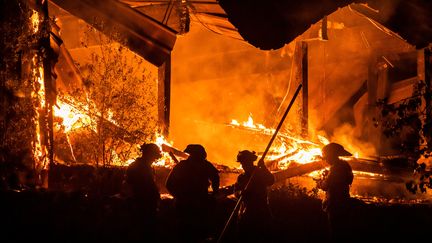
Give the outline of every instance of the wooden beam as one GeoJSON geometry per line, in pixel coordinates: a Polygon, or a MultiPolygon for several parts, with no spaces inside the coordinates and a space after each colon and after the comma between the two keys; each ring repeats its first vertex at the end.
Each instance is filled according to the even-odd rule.
{"type": "MultiPolygon", "coordinates": [[[[386,166],[378,161],[352,158],[347,161],[351,167],[353,171],[363,172],[370,173],[378,174],[382,176],[391,177],[398,177],[402,179],[405,178],[410,178],[412,175],[412,169],[404,167],[386,166]]],[[[291,167],[285,170],[275,172],[273,174],[275,177],[275,181],[280,181],[294,177],[299,176],[306,174],[329,167],[329,165],[322,161],[310,162],[312,163],[302,164],[297,166],[291,167]]]]}
{"type": "MultiPolygon", "coordinates": [[[[58,57],[51,45],[51,33],[50,35],[51,27],[49,18],[48,7],[48,2],[46,1],[42,3],[43,17],[43,22],[42,27],[45,34],[41,41],[42,47],[44,50],[43,61],[44,76],[45,98],[45,108],[46,124],[44,124],[46,127],[46,131],[44,144],[47,148],[49,165],[48,166],[54,163],[54,142],[53,119],[53,107],[56,101],[56,91],[55,80],[56,78],[54,70],[55,63],[57,63],[58,57]]],[[[53,41],[52,45],[58,47],[62,43],[57,43],[53,41]]]]}
{"type": "Polygon", "coordinates": [[[310,173],[314,171],[323,169],[327,166],[324,162],[320,161],[316,161],[311,163],[299,165],[299,166],[292,167],[285,170],[280,171],[273,173],[276,182],[280,181],[297,176],[299,176],[310,173]]]}
{"type": "Polygon", "coordinates": [[[154,20],[148,16],[130,7],[126,4],[113,0],[107,0],[103,1],[95,0],[49,0],[54,4],[86,22],[90,25],[108,35],[120,35],[120,37],[125,43],[128,48],[156,66],[161,66],[170,55],[170,53],[173,48],[176,38],[176,32],[164,25],[154,20]],[[103,22],[103,26],[95,22],[103,22]]]}
{"type": "MultiPolygon", "coordinates": [[[[426,114],[425,119],[425,127],[428,127],[432,121],[432,98],[430,94],[432,93],[432,86],[431,81],[432,77],[432,48],[431,46],[424,49],[424,79],[425,83],[426,95],[424,95],[426,114]]],[[[432,146],[432,135],[430,134],[425,134],[426,141],[429,148],[432,146]]]]}
{"type": "Polygon", "coordinates": [[[378,75],[378,55],[371,52],[368,67],[367,92],[368,97],[367,106],[367,115],[366,120],[367,118],[366,136],[370,142],[374,145],[380,155],[381,143],[381,137],[378,135],[382,133],[381,127],[375,125],[375,119],[379,119],[378,115],[379,115],[378,109],[376,104],[378,96],[378,80],[379,82],[378,75]]]}
{"type": "MultiPolygon", "coordinates": [[[[369,160],[352,158],[347,161],[350,165],[353,171],[364,172],[378,174],[384,179],[389,178],[395,181],[400,182],[404,182],[408,178],[412,178],[412,171],[410,168],[394,167],[385,166],[378,161],[373,161],[369,160]]],[[[285,170],[277,171],[272,173],[275,178],[275,182],[279,182],[293,177],[300,176],[329,167],[330,166],[323,161],[317,161],[309,163],[297,165],[289,168],[285,170]]],[[[230,185],[222,188],[222,192],[227,196],[234,193],[234,185],[230,185]]]]}
{"type": "Polygon", "coordinates": [[[162,134],[167,138],[169,133],[170,113],[170,92],[171,70],[171,58],[172,57],[168,56],[164,63],[158,68],[158,119],[162,134]]]}

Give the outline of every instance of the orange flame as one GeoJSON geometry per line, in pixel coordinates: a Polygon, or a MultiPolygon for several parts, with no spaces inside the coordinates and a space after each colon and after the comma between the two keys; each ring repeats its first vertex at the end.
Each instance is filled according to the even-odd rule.
{"type": "Polygon", "coordinates": [[[264,125],[258,123],[254,123],[254,121],[252,115],[253,114],[250,114],[247,121],[240,124],[237,120],[233,119],[232,120],[230,124],[231,125],[236,126],[253,129],[253,130],[262,132],[267,134],[271,134],[275,132],[275,129],[266,128],[264,125]]]}
{"type": "Polygon", "coordinates": [[[54,107],[54,115],[63,119],[62,124],[65,128],[65,132],[68,133],[74,130],[78,129],[82,127],[90,127],[93,131],[97,131],[96,124],[89,115],[86,114],[80,111],[73,106],[67,103],[57,100],[57,106],[54,107]]]}
{"type": "Polygon", "coordinates": [[[39,13],[37,11],[33,10],[32,9],[32,14],[30,18],[31,20],[32,25],[33,33],[37,33],[39,30],[39,23],[40,25],[39,17],[39,13]]]}
{"type": "Polygon", "coordinates": [[[39,121],[44,119],[39,118],[41,117],[40,111],[45,110],[45,95],[44,76],[44,71],[43,67],[38,67],[38,58],[36,54],[32,60],[33,67],[32,69],[32,73],[35,80],[33,83],[33,90],[30,96],[39,102],[39,103],[35,110],[36,114],[35,124],[36,134],[36,141],[33,142],[34,152],[33,150],[33,155],[35,159],[36,163],[36,167],[39,169],[46,169],[48,165],[47,149],[42,143],[41,129],[41,125],[39,121]]]}
{"type": "MultiPolygon", "coordinates": [[[[327,139],[322,136],[318,136],[319,143],[317,143],[307,140],[295,135],[279,132],[279,139],[277,139],[266,160],[278,160],[278,169],[285,169],[293,162],[299,163],[303,164],[312,162],[317,160],[318,156],[321,156],[321,145],[329,143],[327,139]]],[[[275,131],[275,129],[265,127],[264,125],[254,123],[252,116],[251,114],[246,122],[241,123],[233,119],[229,125],[246,128],[250,128],[254,131],[260,132],[264,134],[273,134],[275,131]]]]}
{"type": "MultiPolygon", "coordinates": [[[[322,152],[321,147],[330,143],[326,137],[319,135],[316,136],[316,141],[306,140],[295,134],[286,133],[279,132],[278,136],[269,154],[266,158],[266,161],[277,161],[278,169],[286,169],[293,163],[305,164],[319,160],[322,155],[322,152]]],[[[236,127],[247,128],[253,131],[268,135],[274,133],[276,129],[267,128],[261,124],[254,123],[252,115],[250,115],[247,121],[241,123],[234,119],[231,121],[230,125],[236,127]]],[[[354,156],[358,157],[360,153],[356,152],[354,156]]]]}
{"type": "MultiPolygon", "coordinates": [[[[96,107],[91,101],[86,105],[79,103],[71,97],[62,97],[62,99],[57,100],[57,104],[54,108],[54,116],[62,118],[62,125],[71,150],[72,156],[74,159],[74,153],[71,145],[69,141],[69,134],[83,127],[88,127],[97,133],[97,126],[96,117],[91,117],[90,106],[96,107]],[[80,106],[80,109],[75,108],[80,106]]],[[[130,154],[127,159],[121,159],[120,157],[114,149],[109,152],[112,160],[111,164],[115,166],[127,166],[135,160],[135,158],[139,156],[139,152],[140,144],[135,144],[130,154]]],[[[175,163],[168,153],[162,152],[163,157],[156,162],[153,166],[166,167],[172,167],[175,163]]],[[[172,142],[168,142],[163,135],[156,133],[154,143],[158,145],[162,150],[162,145],[165,144],[172,147],[172,142]]],[[[114,113],[109,110],[107,119],[114,124],[118,125],[117,122],[113,119],[114,113]]],[[[101,112],[93,112],[95,116],[99,116],[101,112]]]]}
{"type": "MultiPolygon", "coordinates": [[[[162,157],[163,158],[161,158],[153,164],[153,166],[160,167],[172,168],[175,164],[175,163],[173,159],[169,154],[169,153],[162,151],[162,157]]],[[[156,137],[155,142],[160,148],[162,150],[162,146],[163,144],[173,147],[173,142],[168,142],[162,134],[156,133],[155,135],[156,137]]]]}
{"type": "MultiPolygon", "coordinates": [[[[151,166],[155,167],[159,167],[172,168],[175,164],[174,160],[173,159],[169,154],[169,153],[162,151],[162,145],[164,144],[173,147],[172,142],[168,142],[163,135],[161,135],[157,131],[155,135],[155,139],[154,143],[159,146],[162,152],[162,157],[158,160],[151,166]]],[[[126,161],[122,161],[117,157],[119,156],[115,157],[119,159],[114,160],[114,165],[119,166],[127,166],[133,162],[138,155],[140,153],[136,152],[131,157],[131,158],[126,161]]],[[[139,151],[140,144],[136,144],[135,147],[136,147],[136,151],[139,151]]],[[[115,150],[111,152],[115,155],[115,150]]]]}

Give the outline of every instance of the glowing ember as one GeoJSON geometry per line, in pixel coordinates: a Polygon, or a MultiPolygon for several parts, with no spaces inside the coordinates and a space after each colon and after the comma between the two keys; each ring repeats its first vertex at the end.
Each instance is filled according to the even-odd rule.
{"type": "Polygon", "coordinates": [[[374,178],[385,178],[385,175],[381,174],[368,172],[360,171],[354,171],[356,170],[353,171],[354,175],[359,176],[369,177],[374,178]]]}

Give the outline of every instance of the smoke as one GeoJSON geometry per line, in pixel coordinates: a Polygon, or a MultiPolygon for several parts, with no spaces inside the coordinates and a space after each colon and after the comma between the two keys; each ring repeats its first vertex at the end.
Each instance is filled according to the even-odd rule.
{"type": "Polygon", "coordinates": [[[339,143],[344,146],[346,150],[350,151],[352,154],[357,155],[361,158],[373,157],[377,155],[375,147],[372,143],[362,141],[362,140],[356,137],[355,133],[355,129],[352,125],[348,124],[344,124],[336,129],[331,137],[330,141],[333,142],[339,143]]]}
{"type": "Polygon", "coordinates": [[[209,160],[214,162],[234,166],[239,166],[235,161],[238,151],[246,149],[258,151],[263,151],[270,137],[259,135],[233,128],[227,125],[234,119],[240,122],[247,121],[251,114],[255,122],[274,127],[276,111],[287,89],[286,80],[289,74],[290,60],[289,56],[282,56],[280,51],[262,51],[249,45],[245,42],[235,40],[225,36],[218,35],[207,30],[201,24],[192,24],[190,33],[178,39],[173,52],[171,114],[170,140],[174,141],[174,146],[181,149],[192,143],[200,143],[207,149],[209,160]]]}
{"type": "Polygon", "coordinates": [[[382,21],[388,21],[396,12],[401,1],[402,0],[393,0],[391,1],[368,1],[368,6],[372,8],[370,9],[373,11],[377,11],[382,21]]]}
{"type": "MultiPolygon", "coordinates": [[[[263,151],[270,138],[242,131],[226,126],[233,118],[240,122],[247,121],[249,114],[253,116],[254,122],[263,124],[267,127],[275,128],[297,85],[296,76],[299,72],[294,69],[295,43],[291,43],[283,48],[273,51],[262,51],[244,42],[213,33],[200,24],[192,23],[190,33],[178,38],[172,54],[172,83],[170,140],[174,141],[174,146],[180,149],[191,143],[200,143],[206,147],[209,159],[217,163],[236,166],[235,159],[237,152],[244,149],[263,151]]],[[[363,124],[357,123],[355,114],[363,114],[368,102],[359,102],[368,96],[363,84],[369,78],[368,67],[372,54],[377,50],[391,49],[410,50],[411,46],[399,39],[384,33],[362,16],[345,7],[328,16],[328,41],[319,40],[320,22],[314,25],[295,40],[304,40],[308,43],[309,79],[308,99],[309,105],[309,131],[313,134],[324,129],[329,134],[333,134],[330,139],[341,143],[354,153],[358,152],[360,157],[376,155],[376,151],[371,144],[361,140],[358,135],[368,138],[362,131],[368,130],[363,124]]],[[[284,129],[293,128],[299,133],[301,113],[301,94],[291,110],[284,124],[284,129]]],[[[362,122],[370,117],[363,117],[362,122]]]]}

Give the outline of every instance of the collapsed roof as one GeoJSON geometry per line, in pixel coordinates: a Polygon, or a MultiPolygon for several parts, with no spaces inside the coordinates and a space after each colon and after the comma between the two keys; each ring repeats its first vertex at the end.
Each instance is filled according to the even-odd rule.
{"type": "Polygon", "coordinates": [[[348,6],[369,18],[381,24],[401,36],[404,40],[420,49],[426,47],[432,40],[432,2],[427,0],[412,0],[408,1],[396,0],[307,0],[301,1],[267,0],[256,1],[242,0],[214,0],[198,1],[190,0],[184,1],[164,0],[160,1],[144,0],[113,0],[100,2],[96,0],[50,0],[61,8],[91,24],[97,18],[106,22],[108,26],[119,31],[127,38],[129,48],[156,66],[161,66],[174,47],[176,35],[188,33],[190,21],[196,21],[212,31],[232,38],[244,40],[256,47],[265,50],[278,49],[289,43],[308,29],[311,25],[316,23],[339,8],[348,6]]]}
{"type": "Polygon", "coordinates": [[[365,0],[361,1],[343,0],[316,0],[294,1],[275,0],[257,1],[239,0],[235,1],[225,0],[220,0],[219,4],[225,10],[228,20],[235,26],[242,37],[247,41],[258,48],[266,50],[273,49],[277,49],[290,42],[309,28],[313,24],[317,22],[325,16],[330,14],[340,8],[351,4],[351,7],[372,20],[376,21],[398,34],[409,43],[417,47],[418,49],[426,47],[432,40],[432,2],[427,0],[412,0],[408,1],[394,0],[365,0]]]}

